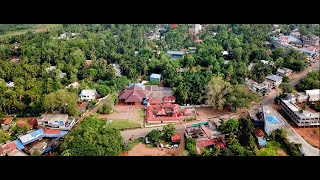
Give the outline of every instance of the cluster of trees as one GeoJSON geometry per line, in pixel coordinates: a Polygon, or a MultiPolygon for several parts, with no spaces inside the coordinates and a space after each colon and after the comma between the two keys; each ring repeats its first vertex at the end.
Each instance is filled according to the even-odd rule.
{"type": "Polygon", "coordinates": [[[171,136],[173,136],[175,132],[176,129],[173,124],[170,123],[164,126],[162,131],[158,129],[153,129],[155,130],[150,131],[150,133],[148,133],[147,137],[149,137],[150,143],[151,141],[154,145],[159,146],[160,142],[163,140],[168,142],[169,141],[170,141],[171,136]]]}
{"type": "Polygon", "coordinates": [[[288,154],[288,155],[293,156],[304,156],[300,149],[302,145],[297,143],[291,142],[287,139],[287,132],[285,130],[281,129],[282,130],[278,129],[271,134],[272,139],[274,139],[278,142],[283,145],[285,149],[288,154]]]}
{"type": "Polygon", "coordinates": [[[34,24],[0,24],[0,35],[3,34],[8,31],[14,31],[19,30],[30,29],[34,27],[34,24]]]}
{"type": "Polygon", "coordinates": [[[60,145],[59,150],[62,156],[117,156],[122,152],[124,148],[123,139],[120,133],[120,131],[115,128],[109,123],[102,119],[92,116],[90,116],[85,118],[79,126],[78,126],[66,136],[64,142],[60,145]]]}
{"type": "Polygon", "coordinates": [[[237,110],[237,108],[247,108],[250,106],[251,102],[256,101],[259,99],[259,95],[257,93],[253,92],[249,92],[249,90],[245,85],[241,84],[233,85],[233,86],[228,82],[218,76],[219,77],[214,77],[211,79],[206,87],[206,104],[211,105],[215,108],[220,109],[224,109],[222,108],[229,105],[235,110],[237,110]]]}
{"type": "Polygon", "coordinates": [[[312,72],[308,73],[305,77],[301,79],[299,83],[296,85],[296,89],[301,92],[302,91],[314,89],[320,89],[320,72],[312,72]]]}

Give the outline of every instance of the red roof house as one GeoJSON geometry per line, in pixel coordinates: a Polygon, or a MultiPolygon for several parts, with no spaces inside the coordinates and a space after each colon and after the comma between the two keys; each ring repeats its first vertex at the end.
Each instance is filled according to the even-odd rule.
{"type": "Polygon", "coordinates": [[[159,116],[163,115],[166,115],[166,112],[164,108],[161,107],[157,109],[157,111],[156,115],[161,115],[159,116]]]}
{"type": "Polygon", "coordinates": [[[15,141],[11,141],[13,142],[10,142],[1,146],[0,147],[0,155],[3,155],[17,148],[16,142],[15,141]]]}
{"type": "Polygon", "coordinates": [[[3,124],[7,125],[11,123],[13,119],[12,117],[5,117],[7,118],[3,118],[2,124],[3,124]]]}
{"type": "Polygon", "coordinates": [[[124,102],[129,103],[141,103],[143,99],[148,97],[152,92],[148,90],[145,90],[141,87],[137,85],[136,85],[129,87],[130,88],[124,90],[119,93],[119,98],[120,100],[124,100],[124,102]]]}
{"type": "Polygon", "coordinates": [[[16,124],[18,127],[23,128],[25,126],[26,126],[30,129],[32,129],[37,126],[37,119],[35,118],[31,118],[27,120],[22,120],[22,119],[17,121],[16,124]]]}
{"type": "Polygon", "coordinates": [[[180,136],[181,135],[177,134],[173,136],[172,135],[171,140],[173,142],[180,142],[180,136]]]}
{"type": "Polygon", "coordinates": [[[176,101],[176,97],[174,96],[164,96],[163,99],[164,102],[171,102],[172,103],[176,101]]]}

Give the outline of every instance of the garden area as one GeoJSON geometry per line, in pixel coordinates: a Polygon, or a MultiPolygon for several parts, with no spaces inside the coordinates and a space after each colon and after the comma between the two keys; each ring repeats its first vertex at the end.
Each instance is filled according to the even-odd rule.
{"type": "Polygon", "coordinates": [[[137,122],[132,120],[122,119],[118,119],[116,120],[110,120],[106,121],[113,125],[116,129],[120,130],[131,129],[136,128],[140,128],[141,126],[141,124],[137,122]]]}

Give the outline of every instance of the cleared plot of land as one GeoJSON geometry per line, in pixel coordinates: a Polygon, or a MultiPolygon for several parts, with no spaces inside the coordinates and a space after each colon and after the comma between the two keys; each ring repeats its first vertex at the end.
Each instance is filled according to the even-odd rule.
{"type": "Polygon", "coordinates": [[[141,126],[141,124],[137,122],[124,119],[121,120],[121,119],[117,120],[113,120],[110,124],[111,124],[116,128],[120,130],[135,128],[140,128],[141,126]]]}
{"type": "Polygon", "coordinates": [[[233,116],[237,116],[242,115],[244,111],[240,111],[235,113],[233,113],[227,110],[218,110],[214,109],[211,107],[200,107],[198,108],[199,107],[195,108],[197,113],[199,114],[200,121],[201,120],[207,120],[209,118],[221,116],[228,114],[230,117],[233,116]]]}
{"type": "Polygon", "coordinates": [[[42,32],[55,28],[62,27],[62,25],[60,24],[39,24],[35,25],[33,26],[35,27],[28,29],[13,31],[8,31],[1,35],[0,36],[0,37],[9,36],[18,35],[26,33],[29,31],[34,32],[42,32]]]}
{"type": "Polygon", "coordinates": [[[143,123],[144,119],[142,115],[142,106],[124,105],[119,104],[114,107],[114,112],[110,114],[100,114],[99,117],[101,118],[105,118],[110,120],[125,119],[132,121],[135,121],[141,124],[143,123]]]}
{"type": "Polygon", "coordinates": [[[184,150],[179,148],[175,149],[158,148],[154,147],[148,147],[144,144],[142,143],[138,143],[140,144],[135,145],[131,150],[125,153],[122,153],[123,156],[172,156],[177,154],[176,152],[182,153],[183,151],[184,150]]]}
{"type": "Polygon", "coordinates": [[[295,131],[307,142],[314,147],[320,149],[320,129],[319,127],[307,128],[300,128],[294,127],[295,131]]]}

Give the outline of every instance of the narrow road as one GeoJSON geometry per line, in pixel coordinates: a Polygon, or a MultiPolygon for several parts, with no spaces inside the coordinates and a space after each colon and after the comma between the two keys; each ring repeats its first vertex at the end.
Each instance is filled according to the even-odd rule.
{"type": "Polygon", "coordinates": [[[299,73],[293,75],[292,80],[290,80],[289,84],[291,84],[293,86],[297,85],[300,80],[301,79],[307,75],[307,73],[309,73],[311,71],[319,71],[320,69],[320,64],[319,60],[316,60],[315,63],[312,63],[312,66],[308,66],[308,68],[307,68],[303,71],[299,73]]]}
{"type": "Polygon", "coordinates": [[[83,119],[91,114],[97,113],[97,112],[103,105],[106,101],[106,100],[109,96],[111,94],[109,94],[106,96],[102,99],[101,99],[97,105],[91,109],[83,116],[78,117],[79,122],[77,123],[80,124],[83,119]]]}

